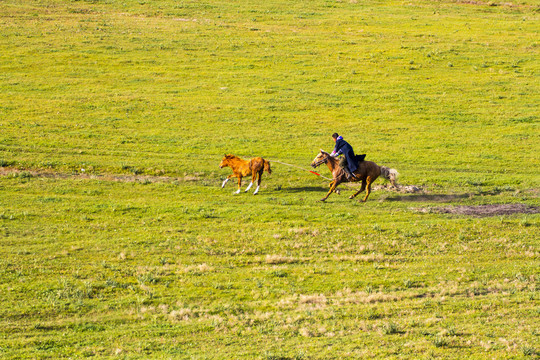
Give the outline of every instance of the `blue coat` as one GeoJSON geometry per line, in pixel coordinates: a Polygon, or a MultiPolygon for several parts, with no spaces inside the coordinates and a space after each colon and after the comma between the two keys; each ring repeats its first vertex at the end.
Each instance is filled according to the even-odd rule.
{"type": "Polygon", "coordinates": [[[334,154],[338,154],[342,153],[346,158],[349,170],[352,172],[356,171],[358,167],[358,161],[354,153],[352,146],[348,143],[340,136],[336,141],[334,150],[333,151],[334,154]]]}

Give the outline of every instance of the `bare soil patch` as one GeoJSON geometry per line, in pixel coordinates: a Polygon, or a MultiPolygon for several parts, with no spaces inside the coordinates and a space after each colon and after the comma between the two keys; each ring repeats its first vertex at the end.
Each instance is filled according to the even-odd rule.
{"type": "Polygon", "coordinates": [[[517,203],[518,204],[495,204],[472,206],[452,206],[435,208],[430,210],[440,213],[463,215],[482,217],[517,214],[527,214],[540,213],[540,207],[517,203]]]}
{"type": "Polygon", "coordinates": [[[381,185],[374,185],[371,189],[375,191],[380,190],[392,191],[393,192],[410,194],[417,193],[425,193],[424,189],[420,186],[412,185],[407,185],[397,184],[400,185],[396,188],[390,184],[383,184],[381,185]]]}

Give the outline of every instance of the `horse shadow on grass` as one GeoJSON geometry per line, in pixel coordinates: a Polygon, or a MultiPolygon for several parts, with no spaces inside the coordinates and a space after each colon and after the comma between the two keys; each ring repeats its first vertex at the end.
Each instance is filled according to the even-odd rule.
{"type": "Polygon", "coordinates": [[[432,194],[434,195],[426,194],[413,194],[401,196],[390,196],[384,199],[386,201],[391,201],[416,202],[452,202],[463,199],[468,199],[474,196],[474,194],[468,193],[462,194],[432,194]]]}
{"type": "Polygon", "coordinates": [[[323,187],[309,186],[305,187],[294,187],[290,188],[288,187],[284,188],[280,188],[279,190],[292,193],[309,192],[324,192],[328,191],[323,187]]]}

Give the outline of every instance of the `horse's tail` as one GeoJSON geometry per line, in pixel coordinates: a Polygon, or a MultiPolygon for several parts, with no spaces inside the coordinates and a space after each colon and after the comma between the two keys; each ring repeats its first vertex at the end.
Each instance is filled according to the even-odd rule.
{"type": "Polygon", "coordinates": [[[381,171],[381,175],[386,179],[389,180],[394,187],[398,187],[397,183],[396,182],[399,174],[397,171],[397,170],[389,168],[384,166],[380,166],[381,171]]]}
{"type": "Polygon", "coordinates": [[[270,162],[267,160],[263,160],[264,164],[264,170],[268,172],[269,174],[273,173],[271,171],[270,165],[270,162]]]}

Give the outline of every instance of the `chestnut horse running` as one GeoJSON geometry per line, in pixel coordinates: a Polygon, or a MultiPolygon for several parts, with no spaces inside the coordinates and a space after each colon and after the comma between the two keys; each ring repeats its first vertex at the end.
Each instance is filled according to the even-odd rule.
{"type": "MultiPolygon", "coordinates": [[[[362,180],[361,189],[348,198],[352,199],[366,189],[366,197],[360,202],[365,202],[371,193],[371,184],[381,175],[386,179],[390,181],[393,186],[397,188],[396,180],[399,173],[395,169],[391,169],[387,167],[377,165],[376,163],[369,161],[363,161],[359,163],[359,167],[354,173],[357,178],[352,178],[350,181],[356,182],[362,180]]],[[[322,150],[320,151],[310,165],[314,168],[324,163],[326,163],[333,176],[333,181],[329,184],[330,190],[321,201],[325,201],[331,193],[335,191],[337,186],[342,183],[348,181],[345,172],[339,167],[339,159],[333,157],[328,153],[322,150]]]]}
{"type": "Polygon", "coordinates": [[[222,168],[227,166],[231,168],[234,174],[228,176],[222,183],[222,189],[228,181],[233,177],[238,177],[238,189],[234,194],[239,194],[241,190],[241,184],[242,178],[249,175],[253,176],[251,182],[245,191],[246,192],[251,188],[256,179],[258,173],[258,180],[257,187],[253,194],[255,195],[258,193],[261,182],[262,175],[265,169],[271,175],[270,162],[260,157],[253,158],[249,161],[244,160],[234,155],[229,154],[224,156],[219,166],[222,168]]]}

